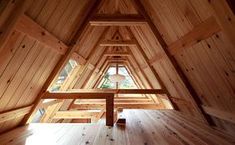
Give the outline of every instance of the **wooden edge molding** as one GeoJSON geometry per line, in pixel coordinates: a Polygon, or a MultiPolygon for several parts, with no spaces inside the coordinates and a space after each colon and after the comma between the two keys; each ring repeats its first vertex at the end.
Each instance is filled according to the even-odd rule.
{"type": "Polygon", "coordinates": [[[57,38],[52,34],[42,27],[29,17],[25,15],[22,15],[19,19],[17,23],[16,24],[15,28],[16,30],[21,32],[31,37],[32,37],[38,41],[57,51],[60,54],[65,54],[65,53],[67,50],[68,46],[65,45],[62,41],[57,38]]]}

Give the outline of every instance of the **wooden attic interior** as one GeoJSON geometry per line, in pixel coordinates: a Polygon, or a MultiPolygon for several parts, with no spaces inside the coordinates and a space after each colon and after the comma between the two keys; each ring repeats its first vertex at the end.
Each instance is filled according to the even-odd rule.
{"type": "Polygon", "coordinates": [[[0,144],[53,144],[142,144],[166,144],[173,145],[191,144],[228,145],[235,144],[235,16],[234,18],[235,4],[233,0],[1,0],[0,5],[0,144]],[[126,83],[109,83],[108,72],[125,74],[126,83]],[[125,117],[125,126],[119,126],[116,122],[125,117]]]}

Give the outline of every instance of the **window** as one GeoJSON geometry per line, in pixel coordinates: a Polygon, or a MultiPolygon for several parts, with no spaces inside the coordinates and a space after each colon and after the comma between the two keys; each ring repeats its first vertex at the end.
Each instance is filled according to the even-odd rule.
{"type": "MultiPolygon", "coordinates": [[[[137,89],[137,87],[135,83],[127,70],[124,66],[119,66],[118,69],[118,73],[125,76],[125,80],[120,83],[119,82],[118,88],[121,89],[137,89]]],[[[110,67],[102,80],[99,86],[97,87],[99,88],[114,89],[116,88],[116,84],[115,83],[110,81],[109,78],[110,75],[116,74],[116,67],[110,67]]]]}
{"type": "Polygon", "coordinates": [[[57,79],[54,83],[49,90],[52,91],[56,91],[60,90],[61,87],[69,76],[71,75],[71,73],[78,65],[76,61],[72,59],[71,58],[62,70],[59,75],[57,79]]]}

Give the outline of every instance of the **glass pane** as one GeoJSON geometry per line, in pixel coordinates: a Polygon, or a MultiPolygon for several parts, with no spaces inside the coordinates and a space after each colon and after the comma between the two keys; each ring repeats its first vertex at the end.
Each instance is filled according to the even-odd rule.
{"type": "Polygon", "coordinates": [[[59,75],[57,79],[53,85],[51,86],[50,91],[56,91],[60,90],[61,87],[65,81],[69,76],[72,71],[73,69],[74,71],[74,68],[78,66],[77,62],[71,59],[70,59],[63,69],[62,70],[59,75]]]}

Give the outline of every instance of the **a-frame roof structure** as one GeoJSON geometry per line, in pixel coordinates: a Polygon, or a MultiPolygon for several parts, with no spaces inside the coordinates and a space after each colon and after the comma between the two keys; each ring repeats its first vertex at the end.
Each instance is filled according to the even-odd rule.
{"type": "MultiPolygon", "coordinates": [[[[39,108],[44,108],[47,113],[42,117],[42,122],[51,122],[62,121],[58,114],[62,111],[76,110],[80,111],[83,109],[75,96],[68,99],[61,98],[47,103],[43,103],[44,99],[52,98],[48,95],[51,86],[57,81],[60,74],[70,60],[76,61],[77,65],[68,75],[59,91],[82,91],[81,89],[88,91],[97,91],[97,87],[109,67],[118,64],[125,67],[141,90],[128,90],[132,95],[134,91],[147,94],[142,98],[116,98],[116,102],[120,104],[121,108],[167,109],[172,108],[181,112],[186,115],[190,115],[209,125],[226,126],[227,129],[234,120],[233,116],[234,110],[234,52],[235,40],[234,15],[231,5],[224,0],[217,0],[207,1],[203,0],[193,1],[149,0],[85,0],[52,1],[40,0],[16,0],[12,2],[5,1],[1,3],[0,12],[0,55],[0,110],[1,114],[0,127],[0,132],[6,131],[16,126],[23,125],[32,120],[33,116],[39,108]],[[53,119],[54,115],[58,118],[53,119]],[[21,114],[16,116],[13,114],[21,114]]],[[[90,101],[84,100],[86,109],[103,109],[98,105],[88,105],[90,101]]],[[[123,93],[127,90],[117,90],[114,94],[123,93]]]]}

